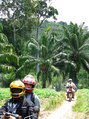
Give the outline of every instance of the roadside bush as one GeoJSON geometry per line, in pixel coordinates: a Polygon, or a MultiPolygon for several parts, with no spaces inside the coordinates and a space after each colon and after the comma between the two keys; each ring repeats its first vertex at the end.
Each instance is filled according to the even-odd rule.
{"type": "Polygon", "coordinates": [[[80,89],[85,88],[89,88],[89,74],[86,72],[82,70],[81,71],[78,75],[78,88],[80,89]]]}
{"type": "Polygon", "coordinates": [[[89,89],[82,89],[78,90],[76,94],[77,96],[77,101],[74,107],[73,106],[73,111],[79,112],[83,112],[87,114],[88,116],[89,114],[89,89]]]}
{"type": "Polygon", "coordinates": [[[10,89],[8,88],[0,88],[0,108],[10,97],[10,89]]]}
{"type": "Polygon", "coordinates": [[[1,87],[3,87],[8,88],[11,82],[15,80],[14,76],[13,78],[14,74],[15,73],[11,73],[9,74],[5,74],[0,76],[1,82],[1,87]]]}

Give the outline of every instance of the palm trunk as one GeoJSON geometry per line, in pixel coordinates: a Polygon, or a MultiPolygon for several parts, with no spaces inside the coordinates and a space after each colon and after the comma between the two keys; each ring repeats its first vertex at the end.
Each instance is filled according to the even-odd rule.
{"type": "Polygon", "coordinates": [[[69,74],[69,78],[73,78],[72,79],[75,84],[78,84],[77,73],[76,71],[71,69],[69,74]]]}
{"type": "Polygon", "coordinates": [[[44,73],[42,73],[42,88],[46,88],[46,74],[44,73]]]}
{"type": "Polygon", "coordinates": [[[14,37],[13,36],[14,40],[14,47],[16,44],[16,30],[14,24],[12,25],[13,29],[13,33],[14,37]]]}
{"type": "MultiPolygon", "coordinates": [[[[36,69],[36,73],[40,72],[39,71],[39,63],[37,63],[36,69]]],[[[39,40],[39,27],[37,27],[37,40],[39,40]]],[[[39,60],[39,51],[37,54],[37,60],[39,60]]]]}
{"type": "Polygon", "coordinates": [[[65,76],[66,78],[64,71],[62,74],[63,78],[62,83],[66,82],[65,81],[65,76]]]}

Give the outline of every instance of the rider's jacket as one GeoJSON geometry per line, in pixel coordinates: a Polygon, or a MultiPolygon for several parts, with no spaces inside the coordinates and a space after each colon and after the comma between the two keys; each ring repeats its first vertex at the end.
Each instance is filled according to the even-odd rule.
{"type": "MultiPolygon", "coordinates": [[[[26,117],[30,115],[34,115],[34,110],[33,112],[34,103],[33,105],[32,101],[28,101],[24,96],[23,98],[19,100],[13,99],[13,98],[8,100],[0,109],[0,113],[7,112],[9,112],[14,114],[18,114],[23,117],[21,118],[24,119],[24,117],[26,117]]],[[[38,119],[35,117],[31,117],[31,119],[38,119]]]]}
{"type": "Polygon", "coordinates": [[[73,82],[69,83],[69,81],[66,85],[67,88],[70,84],[72,86],[72,90],[75,91],[77,91],[77,87],[76,86],[73,82]]]}
{"type": "Polygon", "coordinates": [[[32,92],[27,95],[24,96],[29,100],[30,100],[35,104],[33,105],[39,107],[40,110],[40,102],[38,96],[34,93],[32,92]]]}
{"type": "MultiPolygon", "coordinates": [[[[28,100],[33,102],[34,104],[34,108],[35,106],[39,108],[39,111],[34,114],[38,115],[36,116],[39,117],[40,107],[40,102],[38,96],[34,93],[32,92],[28,94],[25,94],[25,96],[28,100]]],[[[37,117],[37,119],[38,119],[38,118],[37,117]]]]}

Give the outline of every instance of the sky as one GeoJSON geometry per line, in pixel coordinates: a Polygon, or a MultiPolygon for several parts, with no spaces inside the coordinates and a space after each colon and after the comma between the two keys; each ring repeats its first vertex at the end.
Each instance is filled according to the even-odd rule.
{"type": "Polygon", "coordinates": [[[58,20],[56,21],[61,22],[59,21],[67,22],[69,25],[70,22],[77,23],[79,25],[83,23],[84,21],[85,23],[85,25],[89,27],[89,0],[52,0],[51,2],[53,3],[51,5],[58,10],[59,14],[57,17],[58,20]]]}

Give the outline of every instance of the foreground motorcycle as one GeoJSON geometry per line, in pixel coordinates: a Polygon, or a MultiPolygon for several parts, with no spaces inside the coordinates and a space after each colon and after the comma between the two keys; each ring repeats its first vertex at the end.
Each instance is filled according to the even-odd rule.
{"type": "Polygon", "coordinates": [[[0,119],[21,119],[21,116],[17,115],[19,114],[14,114],[7,112],[3,112],[3,114],[0,114],[0,119]]]}
{"type": "MultiPolygon", "coordinates": [[[[7,112],[4,112],[0,114],[0,119],[22,119],[22,117],[20,115],[7,112]]],[[[30,115],[25,117],[24,119],[32,119],[32,117],[36,117],[34,118],[37,119],[37,114],[36,114],[39,110],[39,108],[35,106],[34,109],[34,115],[30,115]]]]}

